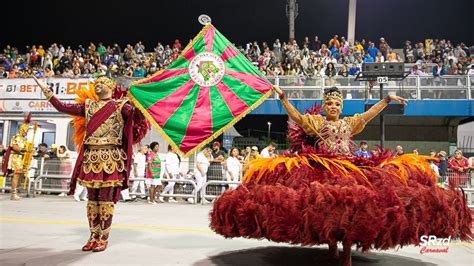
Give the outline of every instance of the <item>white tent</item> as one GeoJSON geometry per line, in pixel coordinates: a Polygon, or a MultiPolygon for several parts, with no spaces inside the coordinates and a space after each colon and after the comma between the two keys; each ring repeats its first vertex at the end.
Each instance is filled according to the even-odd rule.
{"type": "Polygon", "coordinates": [[[224,131],[223,136],[223,146],[225,149],[229,149],[232,147],[233,139],[236,137],[242,137],[242,135],[232,126],[231,126],[224,131]]]}
{"type": "Polygon", "coordinates": [[[234,126],[232,126],[228,128],[224,131],[223,135],[225,136],[238,137],[242,137],[242,135],[236,130],[234,126]]]}

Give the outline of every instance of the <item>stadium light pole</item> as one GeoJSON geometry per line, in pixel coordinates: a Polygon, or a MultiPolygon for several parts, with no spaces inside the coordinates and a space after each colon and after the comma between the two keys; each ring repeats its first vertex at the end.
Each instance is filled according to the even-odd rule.
{"type": "Polygon", "coordinates": [[[268,132],[267,136],[268,134],[268,139],[270,139],[271,125],[272,123],[271,122],[267,122],[268,128],[268,132]]]}
{"type": "Polygon", "coordinates": [[[289,23],[289,38],[290,40],[294,40],[295,38],[295,20],[298,15],[298,5],[296,0],[287,0],[286,11],[286,15],[288,19],[289,23]]]}
{"type": "Polygon", "coordinates": [[[349,0],[349,7],[348,22],[348,26],[347,39],[350,43],[354,44],[355,38],[356,15],[356,8],[357,0],[349,0]]]}

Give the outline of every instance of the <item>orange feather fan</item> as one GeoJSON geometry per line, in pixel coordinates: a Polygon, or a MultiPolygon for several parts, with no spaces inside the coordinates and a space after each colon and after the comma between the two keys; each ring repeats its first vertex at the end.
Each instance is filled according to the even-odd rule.
{"type": "MultiPolygon", "coordinates": [[[[72,124],[74,128],[74,133],[73,138],[79,152],[82,146],[86,131],[86,120],[84,116],[72,116],[72,124]]],[[[76,93],[78,97],[75,99],[76,103],[85,104],[86,100],[89,99],[93,101],[97,101],[99,97],[95,94],[94,85],[91,83],[89,83],[87,88],[82,88],[78,89],[76,93]]]]}

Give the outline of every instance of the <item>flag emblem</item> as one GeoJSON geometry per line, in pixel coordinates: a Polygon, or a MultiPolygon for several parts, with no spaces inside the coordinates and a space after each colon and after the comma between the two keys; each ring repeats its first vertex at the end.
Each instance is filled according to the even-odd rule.
{"type": "Polygon", "coordinates": [[[191,62],[188,69],[190,76],[193,81],[201,86],[214,86],[220,82],[225,73],[225,68],[223,60],[218,56],[213,53],[209,52],[205,52],[195,56],[191,62]]]}

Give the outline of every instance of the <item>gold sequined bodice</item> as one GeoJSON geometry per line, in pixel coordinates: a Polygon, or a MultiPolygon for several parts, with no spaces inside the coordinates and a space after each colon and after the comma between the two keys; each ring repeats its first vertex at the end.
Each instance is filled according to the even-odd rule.
{"type": "Polygon", "coordinates": [[[318,144],[319,148],[321,148],[332,153],[341,154],[348,154],[351,152],[350,148],[350,144],[352,133],[352,129],[345,118],[337,121],[330,121],[323,119],[320,131],[321,136],[327,141],[319,141],[318,144]]]}
{"type": "MultiPolygon", "coordinates": [[[[89,138],[85,139],[84,143],[86,146],[84,151],[84,155],[82,163],[82,169],[85,174],[93,173],[98,174],[104,172],[107,174],[113,174],[115,171],[124,172],[127,158],[126,152],[121,148],[124,125],[121,109],[128,99],[124,98],[116,102],[117,106],[116,110],[92,134],[89,138]]],[[[100,101],[94,102],[90,101],[86,101],[86,123],[88,123],[96,112],[110,101],[100,101]]],[[[121,182],[97,180],[78,180],[84,186],[90,188],[97,188],[117,185],[121,182]]]]}
{"type": "MultiPolygon", "coordinates": [[[[122,139],[124,123],[123,118],[121,112],[122,102],[118,102],[118,107],[116,111],[108,117],[108,119],[103,123],[98,128],[89,138],[85,139],[84,144],[89,145],[122,145],[122,139]]],[[[94,114],[110,101],[87,101],[86,104],[86,110],[85,114],[86,118],[86,123],[88,123],[94,114]]]]}
{"type": "Polygon", "coordinates": [[[356,114],[350,117],[345,117],[334,122],[326,120],[326,118],[321,115],[301,114],[294,106],[290,104],[286,97],[283,95],[281,102],[288,114],[290,118],[303,128],[306,134],[317,137],[319,140],[318,144],[320,148],[324,147],[326,151],[338,154],[350,154],[350,141],[351,137],[362,132],[366,124],[381,112],[388,104],[387,100],[382,100],[377,103],[367,111],[361,114],[356,114]]]}

